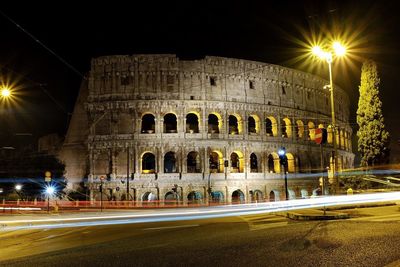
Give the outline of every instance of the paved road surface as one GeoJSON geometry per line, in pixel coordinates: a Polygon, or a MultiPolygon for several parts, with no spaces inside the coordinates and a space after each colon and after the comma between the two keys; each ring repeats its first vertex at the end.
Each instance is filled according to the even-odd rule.
{"type": "Polygon", "coordinates": [[[291,221],[281,216],[269,215],[256,215],[215,219],[133,224],[52,229],[21,230],[8,232],[0,232],[0,266],[179,266],[361,266],[400,266],[400,214],[398,206],[349,210],[346,211],[359,217],[340,221],[305,222],[291,221]]]}

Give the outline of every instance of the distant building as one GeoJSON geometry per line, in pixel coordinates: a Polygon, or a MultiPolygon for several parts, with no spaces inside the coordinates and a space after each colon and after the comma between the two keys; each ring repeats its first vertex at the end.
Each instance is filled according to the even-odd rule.
{"type": "Polygon", "coordinates": [[[178,198],[183,201],[201,201],[208,198],[208,185],[211,184],[213,200],[235,201],[271,199],[276,200],[284,198],[284,182],[277,152],[280,147],[286,147],[288,164],[290,198],[310,196],[318,186],[318,178],[311,174],[320,171],[320,147],[313,142],[315,128],[326,128],[328,132],[328,143],[324,149],[324,167],[329,166],[333,137],[338,145],[338,169],[353,167],[354,155],[351,150],[352,129],[349,125],[349,98],[341,88],[335,86],[335,103],[337,126],[336,137],[331,136],[329,91],[322,88],[330,82],[310,74],[275,65],[252,61],[217,57],[206,57],[200,60],[181,60],[174,55],[135,55],[130,56],[106,56],[93,59],[88,79],[83,81],[80,92],[60,157],[66,165],[66,177],[72,183],[82,182],[85,176],[92,197],[99,199],[100,178],[105,177],[104,193],[110,198],[126,199],[126,179],[130,179],[130,198],[145,201],[153,199],[165,200],[178,198]]]}
{"type": "Polygon", "coordinates": [[[58,134],[54,133],[55,134],[50,134],[39,138],[38,143],[38,152],[41,152],[46,153],[52,155],[58,155],[59,152],[63,143],[62,139],[58,134]]]}

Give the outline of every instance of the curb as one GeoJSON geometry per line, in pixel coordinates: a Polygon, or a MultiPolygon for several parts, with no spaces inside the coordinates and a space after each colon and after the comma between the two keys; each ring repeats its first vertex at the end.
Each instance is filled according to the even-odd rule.
{"type": "Polygon", "coordinates": [[[328,214],[322,215],[324,214],[318,215],[308,215],[290,212],[288,213],[287,214],[287,218],[294,220],[300,220],[304,221],[313,220],[326,220],[345,219],[350,218],[349,214],[344,213],[328,214]]]}

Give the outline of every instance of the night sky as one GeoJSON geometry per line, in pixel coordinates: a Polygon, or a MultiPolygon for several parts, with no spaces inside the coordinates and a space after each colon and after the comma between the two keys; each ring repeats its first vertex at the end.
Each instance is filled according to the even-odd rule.
{"type": "Polygon", "coordinates": [[[327,66],[314,62],[305,56],[306,47],[312,40],[329,38],[333,36],[347,39],[351,55],[343,62],[337,62],[334,67],[334,81],[349,93],[353,105],[350,122],[356,131],[355,118],[362,61],[367,58],[374,59],[378,64],[381,80],[381,96],[386,124],[392,138],[392,150],[396,153],[400,124],[398,101],[400,95],[396,82],[400,73],[398,43],[400,32],[400,22],[396,1],[182,1],[148,1],[144,4],[124,1],[114,1],[103,4],[67,1],[47,5],[36,1],[12,7],[2,4],[0,18],[1,31],[0,52],[1,81],[15,84],[18,95],[17,103],[0,107],[0,142],[2,146],[8,146],[21,139],[20,133],[31,133],[33,138],[55,132],[65,136],[68,121],[75,102],[83,75],[89,71],[91,58],[104,55],[152,53],[172,53],[183,59],[201,58],[208,55],[247,59],[281,65],[306,71],[328,78],[327,66]]]}

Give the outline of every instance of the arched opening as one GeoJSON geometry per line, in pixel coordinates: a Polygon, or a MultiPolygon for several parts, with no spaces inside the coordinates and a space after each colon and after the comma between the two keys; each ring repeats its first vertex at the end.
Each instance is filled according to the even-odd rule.
{"type": "Polygon", "coordinates": [[[177,133],[177,120],[176,115],[172,113],[169,113],[164,116],[164,120],[163,124],[164,128],[164,133],[177,133]]]}
{"type": "Polygon", "coordinates": [[[199,119],[197,115],[193,113],[188,113],[186,117],[186,133],[199,133],[199,119]]]}
{"type": "Polygon", "coordinates": [[[268,155],[268,172],[271,173],[280,173],[280,167],[279,156],[274,152],[268,155]]]}
{"type": "Polygon", "coordinates": [[[239,190],[235,190],[232,194],[232,203],[244,203],[245,201],[245,197],[242,191],[238,189],[239,190]]]}
{"type": "Polygon", "coordinates": [[[241,152],[237,151],[235,152],[233,152],[230,157],[231,168],[231,172],[234,173],[242,173],[244,170],[244,162],[243,155],[241,152]]]}
{"type": "Polygon", "coordinates": [[[314,141],[315,139],[315,125],[314,123],[310,121],[307,126],[308,126],[308,132],[309,140],[314,141]]]}
{"type": "Polygon", "coordinates": [[[176,160],[175,153],[173,152],[167,152],[164,156],[164,173],[176,173],[177,171],[176,164],[176,160]]]}
{"type": "Polygon", "coordinates": [[[201,173],[201,166],[200,157],[199,153],[193,151],[187,154],[187,172],[190,173],[201,173]]]}
{"type": "Polygon", "coordinates": [[[143,194],[141,199],[142,199],[143,202],[150,202],[157,201],[157,196],[151,192],[147,192],[143,194]]]}
{"type": "Polygon", "coordinates": [[[156,167],[155,155],[149,152],[145,153],[144,153],[142,157],[142,173],[144,174],[151,173],[155,173],[155,165],[156,167]]]}
{"type": "Polygon", "coordinates": [[[277,123],[275,118],[271,116],[265,119],[265,127],[267,136],[277,136],[277,123]]]}
{"type": "Polygon", "coordinates": [[[291,122],[289,118],[283,118],[281,122],[281,129],[282,137],[287,138],[291,137],[292,135],[291,122]]]}
{"type": "Polygon", "coordinates": [[[304,134],[304,125],[302,121],[301,120],[297,120],[296,123],[296,137],[299,138],[303,138],[304,134]]]}
{"type": "Polygon", "coordinates": [[[253,117],[250,116],[248,119],[248,130],[249,134],[256,134],[256,123],[253,117]]]}
{"type": "Polygon", "coordinates": [[[187,197],[188,199],[189,204],[197,204],[202,202],[203,198],[202,194],[200,192],[196,191],[193,191],[189,193],[187,197]]]}
{"type": "Polygon", "coordinates": [[[250,156],[250,172],[254,172],[255,173],[259,172],[258,166],[258,162],[257,157],[255,153],[252,153],[250,156]]]}
{"type": "Polygon", "coordinates": [[[308,198],[308,191],[305,189],[301,189],[301,198],[306,199],[304,198],[308,198]]]}
{"type": "Polygon", "coordinates": [[[290,153],[286,153],[287,163],[287,171],[290,173],[294,173],[295,171],[295,157],[290,153]]]}
{"type": "Polygon", "coordinates": [[[165,200],[167,203],[170,202],[176,202],[179,198],[177,193],[170,191],[166,193],[165,196],[165,200]]]}
{"type": "Polygon", "coordinates": [[[229,115],[228,123],[229,125],[229,134],[230,134],[234,135],[239,134],[239,128],[238,119],[233,115],[229,115]]]}
{"type": "Polygon", "coordinates": [[[318,128],[323,129],[324,129],[324,124],[320,124],[319,123],[318,128]]]}
{"type": "Polygon", "coordinates": [[[218,151],[214,151],[210,153],[209,162],[209,168],[211,173],[223,173],[224,171],[224,165],[223,160],[222,153],[218,151]]]}
{"type": "Polygon", "coordinates": [[[288,195],[289,193],[288,198],[290,200],[295,200],[296,199],[296,195],[294,190],[288,189],[288,195]]]}
{"type": "Polygon", "coordinates": [[[218,203],[224,202],[224,194],[220,191],[213,191],[211,194],[212,200],[213,202],[218,203]]]}
{"type": "Polygon", "coordinates": [[[250,115],[248,119],[248,130],[249,134],[259,134],[260,132],[260,120],[258,116],[256,115],[250,115]]]}
{"type": "Polygon", "coordinates": [[[280,195],[278,190],[271,190],[269,194],[269,200],[270,202],[279,201],[280,199],[280,195]]]}
{"type": "Polygon", "coordinates": [[[345,142],[344,147],[347,151],[349,149],[348,136],[348,132],[346,131],[344,131],[344,138],[345,142]]]}
{"type": "Polygon", "coordinates": [[[259,190],[254,190],[252,196],[252,201],[261,202],[264,200],[263,195],[263,193],[259,190]]]}
{"type": "Polygon", "coordinates": [[[151,114],[147,114],[143,115],[141,123],[141,133],[148,134],[155,133],[155,116],[151,114]]]}
{"type": "Polygon", "coordinates": [[[215,114],[209,114],[208,119],[208,133],[220,133],[220,129],[222,122],[220,116],[219,117],[215,114]]]}

